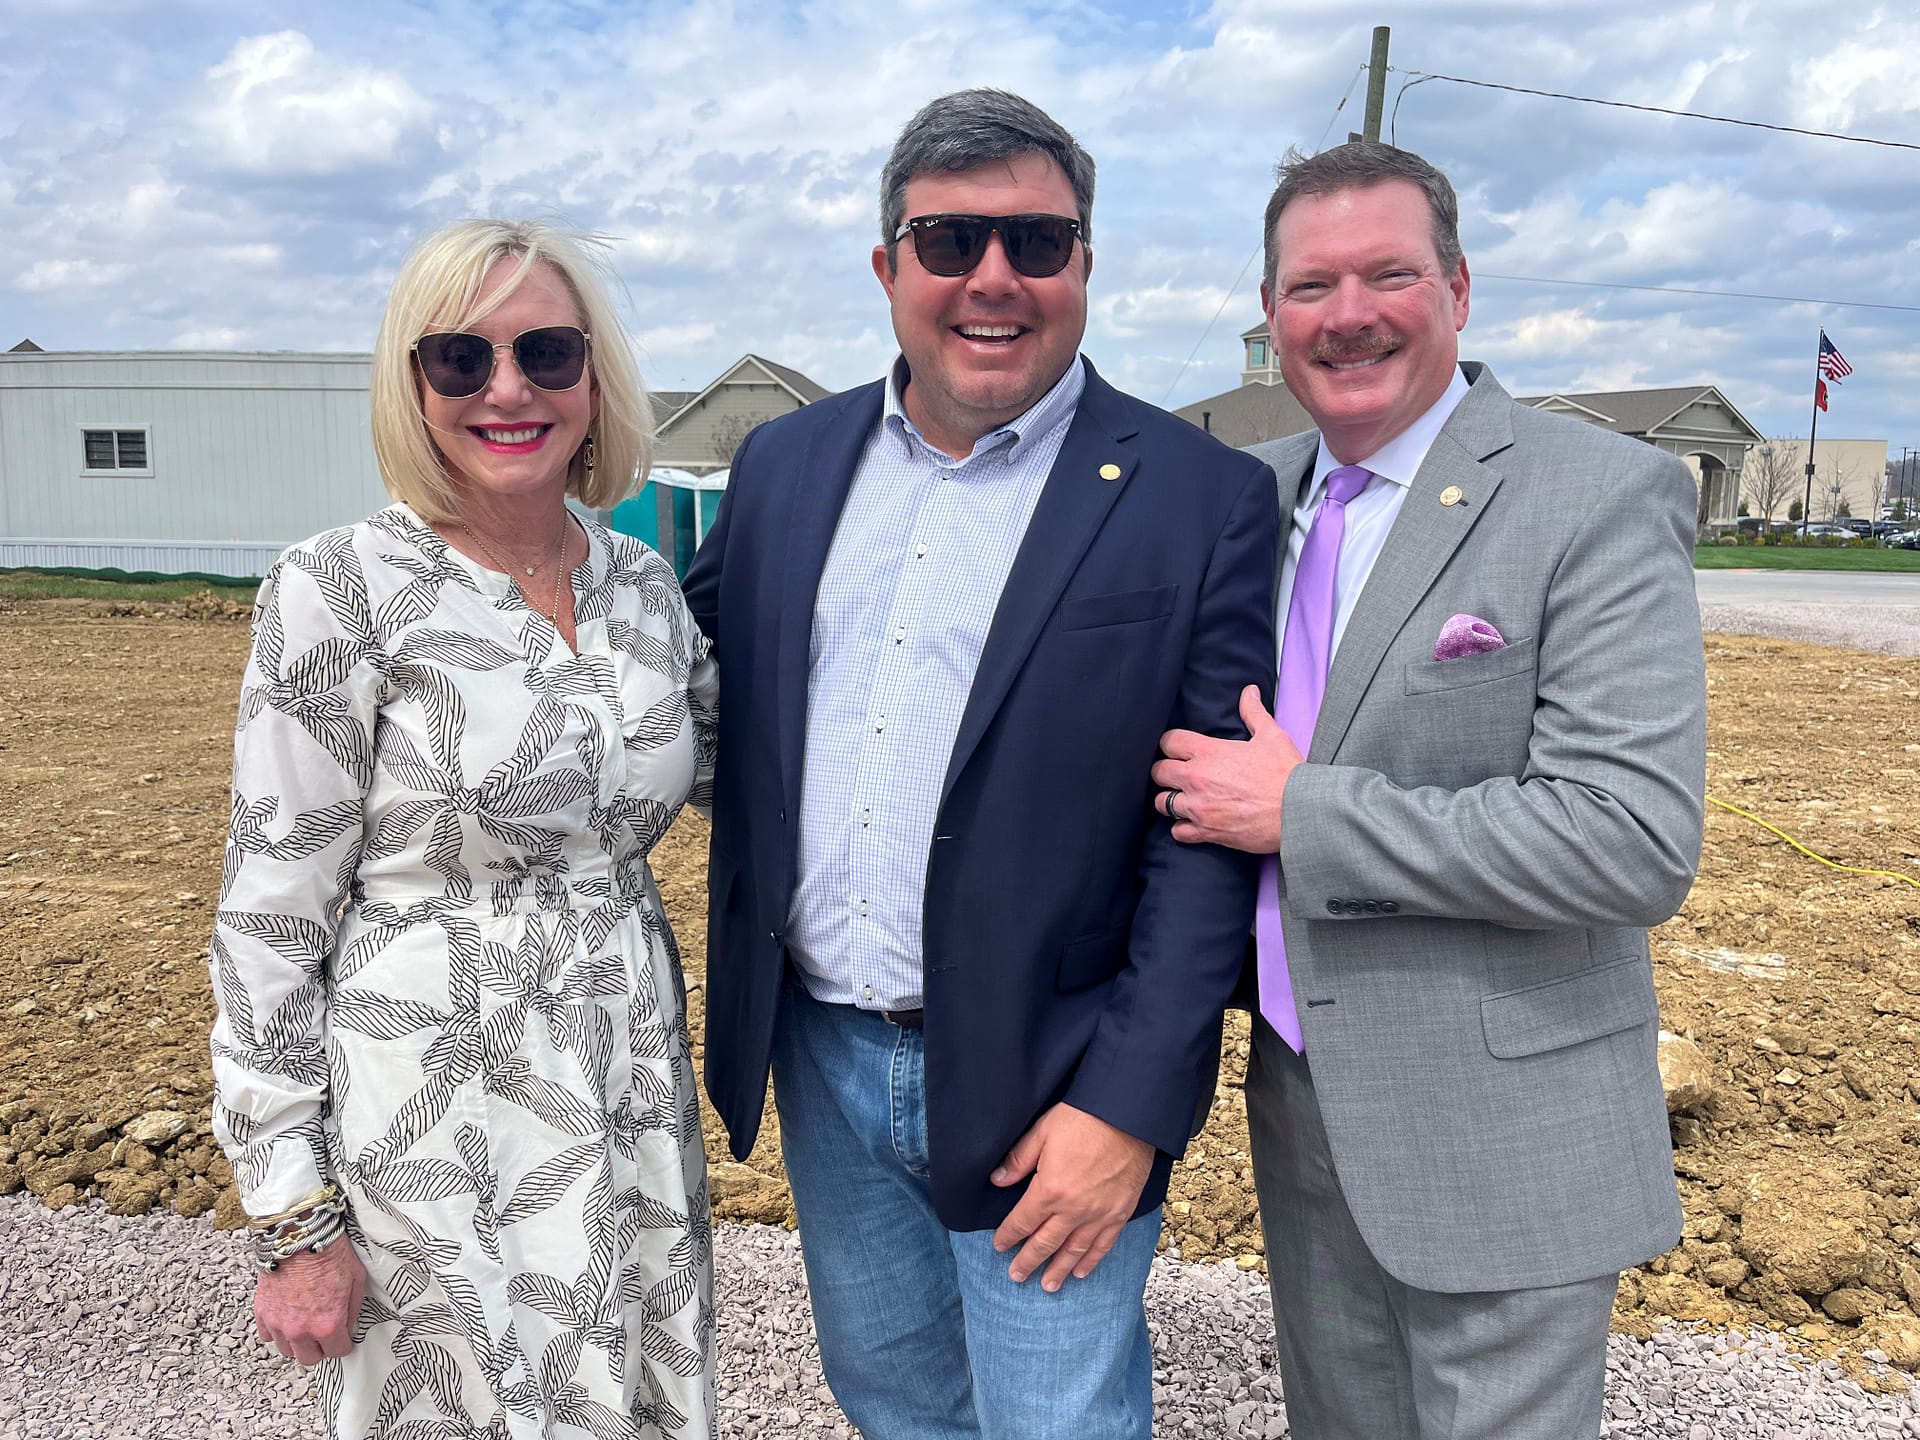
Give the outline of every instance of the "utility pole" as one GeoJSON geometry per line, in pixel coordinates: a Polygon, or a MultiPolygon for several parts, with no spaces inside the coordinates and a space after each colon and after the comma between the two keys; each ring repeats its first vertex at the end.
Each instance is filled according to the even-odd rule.
{"type": "Polygon", "coordinates": [[[1349,141],[1379,142],[1384,106],[1390,27],[1382,25],[1373,29],[1366,104],[1362,132],[1349,132],[1349,141]]]}

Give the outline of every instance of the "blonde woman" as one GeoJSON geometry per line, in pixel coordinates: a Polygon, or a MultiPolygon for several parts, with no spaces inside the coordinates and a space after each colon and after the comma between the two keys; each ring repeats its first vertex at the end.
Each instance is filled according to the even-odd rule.
{"type": "Polygon", "coordinates": [[[469,219],[426,238],[401,266],[375,347],[373,442],[394,505],[287,551],[261,588],[237,727],[232,824],[213,946],[215,1123],[251,1215],[258,1330],[287,1356],[314,1365],[334,1436],[704,1437],[713,1433],[711,1253],[707,1192],[682,976],[647,856],[685,801],[703,805],[711,771],[716,672],[666,562],[639,542],[578,521],[564,502],[610,507],[646,474],[653,420],[592,241],[542,224],[469,219]]]}

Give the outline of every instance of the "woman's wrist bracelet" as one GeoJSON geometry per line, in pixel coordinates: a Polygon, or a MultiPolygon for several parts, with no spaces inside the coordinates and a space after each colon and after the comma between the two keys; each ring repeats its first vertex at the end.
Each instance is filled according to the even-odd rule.
{"type": "Polygon", "coordinates": [[[303,1251],[323,1252],[346,1234],[347,1205],[337,1187],[330,1182],[285,1211],[251,1220],[248,1227],[250,1251],[256,1268],[262,1272],[272,1272],[293,1255],[303,1251]]]}

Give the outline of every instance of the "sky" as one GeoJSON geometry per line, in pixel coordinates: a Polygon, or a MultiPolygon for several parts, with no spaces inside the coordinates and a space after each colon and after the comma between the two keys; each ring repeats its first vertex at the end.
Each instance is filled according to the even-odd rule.
{"type": "Polygon", "coordinates": [[[258,0],[0,0],[0,350],[27,336],[46,349],[368,350],[398,261],[421,235],[464,214],[555,216],[608,238],[645,376],[658,389],[699,389],[749,350],[839,389],[879,376],[895,352],[884,297],[871,272],[880,166],[900,126],[929,97],[974,84],[1023,93],[1073,130],[1099,166],[1086,353],[1122,389],[1176,407],[1236,386],[1242,331],[1258,321],[1260,216],[1281,154],[1336,143],[1360,127],[1372,26],[1392,25],[1385,136],[1433,160],[1457,185],[1473,292],[1462,356],[1486,361],[1516,395],[1712,383],[1765,435],[1806,435],[1821,326],[1855,368],[1821,418],[1822,433],[1920,447],[1920,150],[1821,139],[1415,78],[1441,75],[1920,145],[1920,17],[1910,5],[1768,3],[1349,3],[903,0],[887,5],[569,0],[340,0],[321,6],[258,0]],[[1788,301],[1714,298],[1673,289],[1787,297],[1788,301]]]}

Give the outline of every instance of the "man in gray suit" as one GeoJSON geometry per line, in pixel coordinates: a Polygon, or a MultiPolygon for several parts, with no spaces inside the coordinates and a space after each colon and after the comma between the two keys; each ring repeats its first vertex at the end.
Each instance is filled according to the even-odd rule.
{"type": "Polygon", "coordinates": [[[1514,1440],[1599,1434],[1607,1325],[1620,1271],[1677,1243],[1681,1224],[1656,1055],[1657,1015],[1646,934],[1686,897],[1701,845],[1705,746],[1703,653],[1691,566],[1694,484],[1680,461],[1642,443],[1515,404],[1483,365],[1457,362],[1470,292],[1448,180],[1411,152],[1359,142],[1285,162],[1267,212],[1263,302],[1286,382],[1320,430],[1253,448],[1282,485],[1281,672],[1275,719],[1246,691],[1244,743],[1170,731],[1153,774],[1177,839],[1264,854],[1258,1009],[1246,1092],[1288,1413],[1299,1440],[1514,1440]]]}

